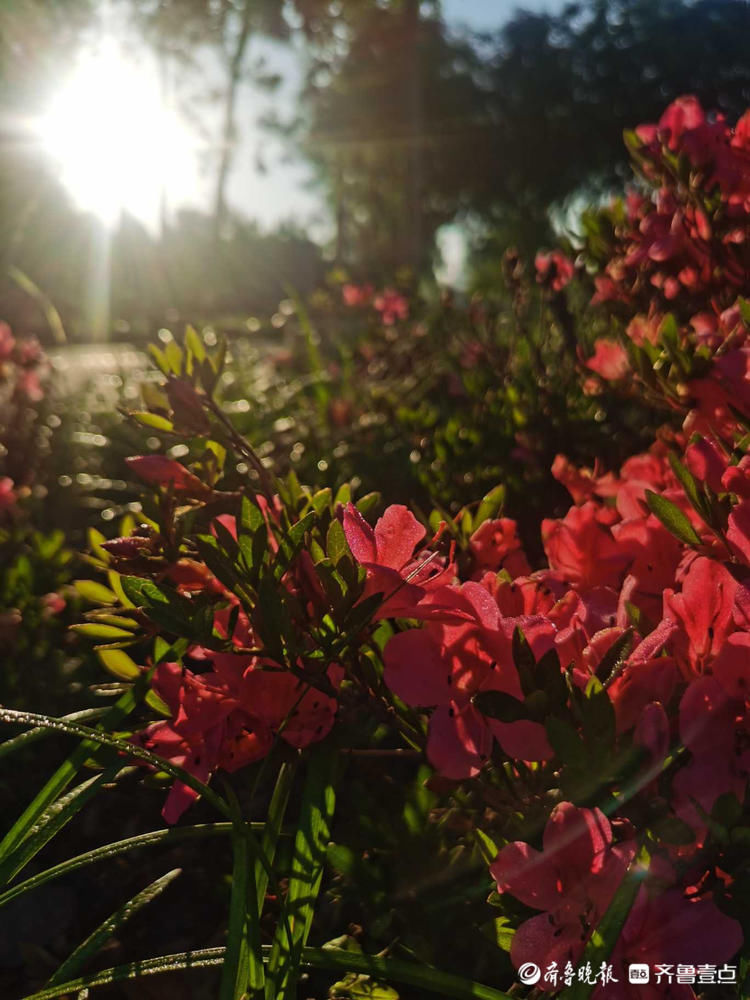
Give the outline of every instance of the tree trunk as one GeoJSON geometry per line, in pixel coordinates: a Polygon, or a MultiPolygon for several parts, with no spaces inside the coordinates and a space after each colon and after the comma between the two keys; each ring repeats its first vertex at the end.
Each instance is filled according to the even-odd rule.
{"type": "Polygon", "coordinates": [[[423,249],[422,223],[423,121],[420,45],[420,0],[403,0],[404,32],[404,62],[405,100],[408,111],[408,152],[404,218],[406,229],[404,241],[405,262],[416,274],[421,266],[423,249]]]}
{"type": "Polygon", "coordinates": [[[239,28],[229,63],[227,89],[225,98],[220,153],[215,193],[214,212],[215,233],[218,240],[227,219],[226,188],[231,166],[236,135],[235,113],[237,96],[242,75],[244,59],[251,32],[251,27],[253,0],[244,0],[239,28]]]}

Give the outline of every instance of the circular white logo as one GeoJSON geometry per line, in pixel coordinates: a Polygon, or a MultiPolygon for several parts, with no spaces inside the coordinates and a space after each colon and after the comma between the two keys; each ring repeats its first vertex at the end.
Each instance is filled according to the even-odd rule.
{"type": "Polygon", "coordinates": [[[541,979],[541,970],[539,966],[532,962],[528,962],[521,965],[518,971],[518,977],[521,983],[528,985],[534,985],[541,979]]]}

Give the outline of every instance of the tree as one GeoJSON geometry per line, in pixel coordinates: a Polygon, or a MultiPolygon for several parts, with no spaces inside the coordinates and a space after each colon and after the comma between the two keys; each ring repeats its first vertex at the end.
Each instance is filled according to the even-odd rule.
{"type": "Polygon", "coordinates": [[[316,167],[337,219],[339,259],[354,266],[366,259],[369,267],[391,272],[400,265],[423,266],[429,261],[436,228],[456,217],[472,222],[471,230],[503,248],[514,242],[527,252],[550,237],[550,212],[582,189],[590,196],[621,183],[627,163],[621,133],[636,118],[653,121],[667,102],[685,92],[695,93],[704,105],[735,114],[750,103],[750,66],[744,53],[750,25],[750,8],[739,0],[587,0],[569,5],[559,14],[518,12],[497,34],[480,38],[451,36],[437,10],[421,15],[416,2],[344,4],[345,28],[332,45],[313,42],[313,62],[303,100],[306,116],[295,134],[316,167]]]}
{"type": "Polygon", "coordinates": [[[485,169],[477,176],[476,205],[480,211],[501,216],[512,206],[522,205],[531,229],[547,218],[549,209],[581,188],[602,191],[622,183],[628,165],[621,132],[635,120],[656,121],[666,103],[684,93],[694,93],[704,106],[737,115],[750,103],[750,72],[745,41],[750,24],[750,7],[734,0],[661,0],[590,0],[569,5],[558,15],[518,13],[500,33],[495,55],[488,68],[491,126],[485,132],[476,158],[485,169]]]}
{"type": "Polygon", "coordinates": [[[386,5],[370,4],[348,7],[348,18],[333,45],[314,44],[312,63],[302,101],[304,111],[296,132],[303,150],[315,165],[332,202],[337,222],[337,257],[341,262],[388,274],[404,264],[416,271],[429,262],[436,229],[452,217],[467,193],[460,156],[483,103],[478,80],[482,65],[472,45],[450,37],[436,10],[424,14],[416,0],[403,0],[386,5]]]}

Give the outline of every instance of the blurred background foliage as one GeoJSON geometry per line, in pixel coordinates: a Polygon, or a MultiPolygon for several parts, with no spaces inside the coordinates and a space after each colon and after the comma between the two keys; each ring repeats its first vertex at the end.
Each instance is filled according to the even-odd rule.
{"type": "MultiPolygon", "coordinates": [[[[317,286],[331,262],[378,282],[407,267],[415,277],[432,281],[445,226],[470,254],[462,284],[491,286],[503,251],[511,244],[528,254],[550,239],[552,226],[574,225],[577,205],[621,185],[627,167],[621,130],[655,118],[670,100],[689,90],[706,106],[737,115],[750,100],[750,72],[745,45],[750,14],[742,0],[588,0],[543,11],[509,11],[497,3],[498,30],[479,32],[462,28],[435,3],[412,0],[220,0],[114,0],[106,8],[134,51],[149,51],[175,104],[203,142],[199,155],[207,193],[201,205],[163,210],[156,227],[126,216],[108,227],[77,209],[61,185],[57,168],[30,138],[27,124],[56,90],[81,40],[102,15],[96,0],[25,0],[2,6],[0,29],[1,118],[0,203],[5,235],[0,260],[4,317],[15,326],[46,333],[39,307],[8,276],[10,267],[26,273],[57,307],[71,337],[148,335],[174,318],[216,321],[220,316],[269,314],[289,283],[303,296],[317,286]],[[275,97],[257,103],[255,148],[260,170],[278,171],[282,161],[264,162],[267,147],[281,140],[286,158],[310,166],[319,225],[307,228],[295,211],[294,192],[282,195],[272,225],[255,222],[263,195],[231,196],[232,176],[251,169],[237,158],[248,123],[249,84],[275,97]],[[108,271],[106,322],[92,320],[90,287],[104,260],[108,271]],[[296,90],[285,90],[284,73],[294,78],[296,90]]],[[[463,5],[467,19],[483,5],[478,1],[463,5]]]]}

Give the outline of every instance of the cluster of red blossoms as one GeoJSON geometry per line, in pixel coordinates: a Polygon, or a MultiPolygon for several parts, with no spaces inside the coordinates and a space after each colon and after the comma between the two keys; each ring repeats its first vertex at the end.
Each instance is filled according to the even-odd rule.
{"type": "MultiPolygon", "coordinates": [[[[618,472],[576,468],[561,454],[552,468],[574,501],[565,516],[541,522],[545,567],[533,569],[511,518],[495,517],[477,524],[459,555],[445,555],[408,508],[391,505],[372,528],[353,504],[340,504],[333,516],[359,569],[359,603],[374,602],[369,628],[389,618],[394,632],[383,650],[383,679],[395,709],[421,710],[426,716],[426,757],[447,781],[481,782],[501,768],[511,781],[535,774],[547,795],[541,828],[500,847],[490,869],[500,892],[539,912],[520,922],[510,950],[514,966],[577,963],[624,879],[639,865],[643,879],[610,958],[622,970],[630,963],[725,963],[744,942],[738,906],[735,830],[747,839],[750,823],[743,823],[750,771],[750,458],[745,454],[750,416],[750,315],[740,294],[750,291],[744,238],[750,206],[750,127],[748,115],[733,130],[720,118],[708,119],[694,100],[685,97],[671,106],[657,125],[639,128],[632,143],[643,177],[657,188],[654,198],[632,196],[594,299],[628,312],[624,342],[600,341],[587,366],[606,380],[619,380],[638,362],[633,388],[645,385],[681,416],[646,453],[629,458],[618,472]],[[610,771],[590,758],[585,703],[594,696],[602,724],[611,717],[610,771]],[[589,769],[601,785],[575,785],[574,768],[589,769]],[[565,755],[583,753],[583,767],[565,755]]],[[[185,654],[190,665],[160,664],[154,686],[172,714],[135,738],[205,781],[219,767],[231,771],[266,754],[276,735],[298,749],[326,736],[334,722],[345,670],[337,663],[327,664],[326,688],[305,683],[303,661],[298,674],[253,651],[261,645],[238,597],[199,562],[181,558],[164,571],[181,594],[212,590],[221,601],[212,628],[235,648],[224,653],[195,644],[185,654]]],[[[177,462],[153,456],[134,460],[133,468],[145,481],[190,497],[209,499],[212,490],[177,462]]],[[[313,557],[304,550],[281,583],[319,618],[328,605],[315,572],[324,562],[322,549],[313,557]]],[[[622,977],[593,994],[623,1000],[693,997],[689,984],[631,985],[622,977]]],[[[553,252],[536,260],[539,280],[560,294],[573,273],[565,257],[553,252]]],[[[177,781],[164,813],[175,821],[195,794],[177,781]]],[[[120,539],[110,549],[124,565],[143,556],[143,540],[120,539]]],[[[272,549],[280,510],[260,499],[272,549]]],[[[237,539],[236,521],[223,515],[213,525],[216,535],[237,539]]],[[[350,305],[369,303],[374,292],[345,286],[344,297],[350,305]]],[[[400,316],[398,302],[382,293],[383,323],[400,316]]]]}
{"type": "Polygon", "coordinates": [[[0,391],[4,400],[8,397],[33,403],[38,402],[45,396],[42,381],[46,368],[44,356],[38,341],[34,338],[18,340],[14,337],[10,328],[6,323],[0,321],[0,391]]]}
{"type": "MultiPolygon", "coordinates": [[[[632,649],[607,689],[616,719],[617,739],[640,746],[649,761],[639,794],[653,796],[656,780],[679,746],[683,755],[669,782],[668,810],[692,830],[692,841],[677,848],[667,845],[651,857],[651,881],[644,885],[624,929],[616,954],[622,962],[669,961],[721,962],[733,956],[743,940],[739,925],[716,909],[709,886],[717,874],[702,854],[714,804],[725,793],[744,801],[750,769],[750,464],[731,464],[717,442],[703,437],[688,448],[687,463],[697,482],[729,510],[724,532],[714,533],[691,506],[662,446],[629,460],[617,476],[575,470],[560,456],[554,470],[577,501],[564,518],[544,521],[541,529],[549,567],[532,573],[518,541],[514,522],[506,518],[485,522],[470,540],[474,580],[445,583],[446,569],[424,581],[414,574],[414,546],[425,534],[407,512],[390,508],[374,531],[382,533],[399,521],[403,543],[397,556],[373,551],[364,560],[357,545],[359,526],[346,524],[352,550],[368,568],[368,587],[382,592],[396,570],[407,583],[382,609],[391,616],[421,620],[424,627],[397,632],[385,649],[385,682],[409,706],[431,709],[426,754],[438,773],[453,779],[473,778],[489,765],[496,740],[505,758],[521,762],[555,760],[543,720],[500,721],[482,714],[476,695],[497,690],[522,701],[521,682],[513,654],[513,633],[520,627],[537,661],[552,649],[573,683],[584,690],[613,645],[632,633],[632,649]],[[645,503],[648,490],[674,505],[696,534],[691,546],[675,537],[645,503]]],[[[577,961],[636,851],[632,833],[615,845],[609,821],[598,811],[562,803],[554,809],[545,831],[543,856],[524,842],[503,847],[492,869],[499,888],[544,913],[525,922],[515,936],[511,954],[514,964],[577,961]]]]}
{"type": "MultiPolygon", "coordinates": [[[[673,103],[658,124],[637,130],[643,175],[661,185],[652,201],[633,195],[615,253],[598,283],[594,300],[649,305],[627,324],[626,336],[637,348],[680,355],[665,387],[665,403],[684,412],[682,427],[666,430],[648,453],[630,458],[618,473],[574,468],[560,455],[552,469],[575,501],[564,518],[545,520],[540,528],[548,567],[532,573],[510,519],[485,522],[471,539],[472,578],[448,583],[437,573],[416,592],[410,578],[408,608],[399,612],[423,626],[396,633],[385,649],[385,683],[411,707],[430,709],[427,755],[438,772],[452,780],[480,776],[499,747],[503,757],[523,763],[556,761],[545,718],[500,719],[483,714],[481,694],[497,691],[523,702],[521,677],[513,654],[513,635],[520,628],[538,662],[552,649],[572,683],[584,690],[611,651],[631,635],[630,650],[605,686],[616,720],[617,741],[640,747],[650,764],[629,803],[656,796],[688,835],[678,845],[653,839],[648,874],[613,952],[618,962],[725,962],[742,946],[742,926],[716,906],[715,893],[732,897],[733,878],[709,842],[716,802],[734,798],[741,813],[750,775],[750,460],[744,452],[750,416],[750,312],[737,294],[750,291],[746,238],[750,213],[750,114],[732,130],[721,118],[709,120],[692,97],[673,103]],[[675,296],[689,320],[682,327],[662,310],[675,296]]],[[[637,851],[625,804],[617,832],[600,811],[561,801],[549,816],[541,851],[519,841],[503,847],[491,869],[500,890],[543,912],[519,927],[510,953],[515,964],[577,961],[637,851]]],[[[630,373],[630,351],[618,342],[601,340],[587,366],[608,381],[630,373]]],[[[559,292],[573,274],[562,254],[537,258],[539,280],[559,292]]],[[[667,986],[607,985],[606,996],[666,996],[667,986]]],[[[672,986],[668,996],[693,997],[690,986],[672,986]]],[[[410,547],[402,573],[415,561],[410,547]]],[[[370,561],[367,576],[383,572],[370,561]]]]}
{"type": "Polygon", "coordinates": [[[732,128],[721,115],[708,116],[694,97],[682,97],[669,106],[658,123],[638,127],[628,141],[641,175],[656,190],[650,199],[635,190],[627,197],[625,218],[616,227],[616,245],[597,284],[596,301],[620,300],[628,303],[657,290],[665,302],[702,298],[704,302],[714,297],[726,299],[746,286],[750,252],[748,244],[748,218],[750,207],[750,113],[746,113],[732,128]]]}
{"type": "MultiPolygon", "coordinates": [[[[7,323],[0,322],[0,444],[1,458],[11,453],[16,465],[23,465],[26,461],[26,439],[22,432],[27,422],[24,417],[31,407],[42,400],[45,394],[44,381],[48,373],[48,366],[41,347],[35,338],[16,339],[7,323]]],[[[19,498],[25,490],[12,476],[0,475],[0,515],[14,509],[19,498]]]]}
{"type": "Polygon", "coordinates": [[[342,298],[345,305],[352,307],[361,307],[372,306],[380,316],[385,326],[392,326],[399,321],[407,320],[409,314],[409,302],[405,296],[391,287],[386,287],[377,293],[371,284],[356,285],[348,282],[342,289],[342,298]]]}
{"type": "MultiPolygon", "coordinates": [[[[188,646],[182,662],[160,662],[153,674],[153,689],[170,711],[172,718],[155,722],[134,736],[134,741],[177,765],[206,784],[217,770],[233,772],[267,755],[277,736],[299,750],[325,737],[332,729],[337,707],[336,698],[310,683],[301,664],[297,674],[285,669],[271,658],[254,653],[262,644],[237,596],[198,559],[180,558],[161,567],[160,578],[169,581],[180,596],[209,595],[216,604],[212,624],[213,634],[226,639],[230,651],[219,651],[196,644],[188,646]]],[[[147,484],[165,486],[176,496],[207,496],[208,488],[183,465],[164,456],[152,455],[128,459],[131,469],[147,484]]],[[[142,573],[155,546],[153,538],[132,535],[102,544],[116,567],[126,573],[142,573]]],[[[180,780],[174,781],[162,813],[166,822],[175,823],[199,794],[180,780]]],[[[291,591],[311,593],[306,553],[293,574],[287,575],[282,584],[291,591]]],[[[278,509],[259,496],[254,499],[266,520],[268,545],[276,552],[278,544],[270,526],[277,521],[278,509]]],[[[235,517],[221,514],[213,523],[213,533],[223,532],[236,541],[237,525],[235,517]]],[[[334,693],[344,673],[336,663],[326,667],[324,684],[334,693]]],[[[312,587],[312,600],[319,596],[312,587]]]]}

